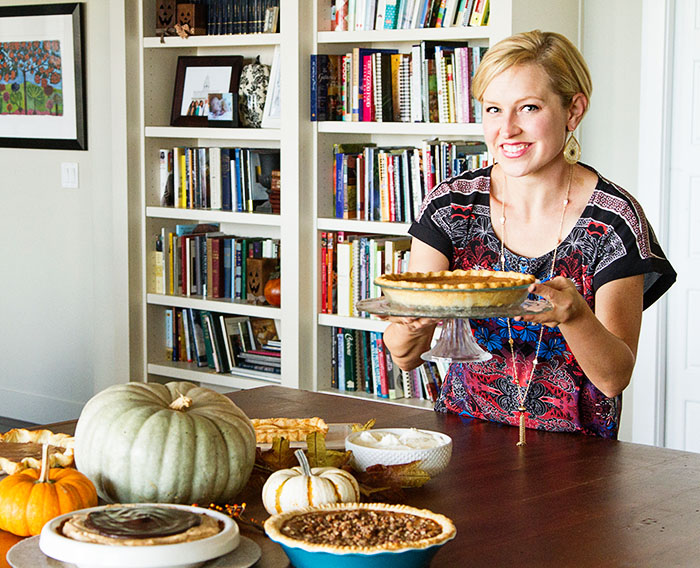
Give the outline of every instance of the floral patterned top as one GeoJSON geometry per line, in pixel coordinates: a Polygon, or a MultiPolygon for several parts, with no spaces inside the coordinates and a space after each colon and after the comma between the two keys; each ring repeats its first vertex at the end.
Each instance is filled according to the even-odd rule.
{"type": "MultiPolygon", "coordinates": [[[[629,193],[606,180],[599,175],[597,185],[586,207],[572,230],[559,245],[554,273],[571,279],[590,307],[595,310],[595,292],[602,285],[613,280],[640,274],[644,274],[644,309],[656,301],[675,281],[676,274],[660,247],[639,204],[629,193]]],[[[607,438],[617,438],[621,410],[621,395],[609,399],[590,382],[573,355],[559,329],[544,326],[536,370],[525,401],[527,427],[553,431],[578,431],[607,438]]],[[[489,198],[491,166],[483,169],[465,172],[436,186],[425,199],[418,219],[409,230],[410,234],[441,252],[450,260],[450,269],[483,269],[500,270],[500,242],[491,225],[489,198]]],[[[453,363],[445,380],[435,410],[515,425],[519,422],[519,389],[513,377],[512,357],[508,343],[508,323],[506,317],[471,321],[474,336],[480,345],[494,355],[489,361],[474,363],[453,363]]],[[[530,376],[540,331],[540,324],[511,321],[518,375],[523,388],[530,376]]],[[[505,269],[533,274],[542,281],[548,280],[553,251],[537,258],[522,257],[505,249],[505,269]]]]}

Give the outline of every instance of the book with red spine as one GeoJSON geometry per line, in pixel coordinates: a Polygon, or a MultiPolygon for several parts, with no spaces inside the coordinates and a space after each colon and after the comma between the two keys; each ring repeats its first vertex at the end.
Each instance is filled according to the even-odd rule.
{"type": "Polygon", "coordinates": [[[321,284],[320,297],[320,307],[321,313],[328,313],[327,308],[328,289],[327,288],[328,283],[327,262],[327,249],[328,245],[327,240],[327,233],[323,230],[320,234],[320,268],[321,272],[320,277],[321,284]]]}

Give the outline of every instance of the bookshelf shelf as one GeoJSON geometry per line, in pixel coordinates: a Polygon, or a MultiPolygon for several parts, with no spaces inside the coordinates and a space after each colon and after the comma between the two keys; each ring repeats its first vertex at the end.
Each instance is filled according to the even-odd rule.
{"type": "Polygon", "coordinates": [[[380,222],[326,218],[317,218],[317,230],[332,231],[365,232],[380,235],[406,235],[410,224],[406,223],[384,222],[380,222]]]}
{"type": "Polygon", "coordinates": [[[416,408],[431,411],[433,410],[433,403],[426,400],[415,398],[401,398],[391,399],[379,397],[375,395],[361,391],[340,391],[336,389],[321,389],[320,392],[333,395],[359,398],[387,404],[394,404],[413,407],[416,408]]]}
{"type": "Polygon", "coordinates": [[[165,36],[162,41],[160,37],[143,37],[143,47],[147,49],[181,49],[225,47],[240,47],[259,46],[261,47],[279,45],[281,41],[281,33],[275,33],[273,34],[245,34],[223,35],[201,36],[191,36],[187,38],[181,38],[178,36],[165,36]]]}
{"type": "Polygon", "coordinates": [[[318,324],[323,326],[332,327],[339,327],[348,328],[366,331],[383,332],[389,324],[389,322],[377,319],[340,316],[332,314],[318,314],[318,324]]]}
{"type": "Polygon", "coordinates": [[[389,122],[359,122],[337,121],[323,121],[318,123],[318,133],[343,134],[361,134],[372,135],[377,134],[397,136],[425,137],[454,136],[477,138],[481,136],[482,132],[481,124],[469,123],[411,123],[389,122]]]}
{"type": "Polygon", "coordinates": [[[260,306],[243,302],[234,301],[229,299],[206,299],[201,296],[188,296],[155,294],[149,293],[147,296],[147,304],[152,305],[175,307],[185,307],[222,313],[234,314],[243,316],[279,319],[281,316],[281,309],[267,306],[260,306]]]}
{"type": "Polygon", "coordinates": [[[318,31],[317,36],[317,44],[359,44],[370,45],[382,43],[398,44],[403,43],[417,43],[423,40],[479,40],[488,41],[491,35],[491,29],[488,25],[481,27],[457,27],[391,30],[355,31],[338,32],[330,31],[318,31]]]}
{"type": "Polygon", "coordinates": [[[237,143],[244,144],[248,142],[265,141],[274,141],[278,142],[282,139],[280,129],[266,128],[203,128],[181,127],[160,126],[145,126],[145,137],[151,138],[188,139],[222,140],[236,140],[237,143]]]}
{"type": "Polygon", "coordinates": [[[227,211],[200,209],[188,209],[168,207],[146,207],[146,216],[150,218],[161,219],[172,219],[193,222],[226,223],[234,223],[240,225],[279,227],[281,223],[280,215],[260,213],[243,213],[227,211]]]}
{"type": "Polygon", "coordinates": [[[233,372],[224,374],[204,371],[192,364],[172,362],[168,361],[163,363],[149,363],[148,368],[149,373],[174,379],[198,382],[239,389],[251,388],[273,384],[280,384],[280,376],[246,369],[237,369],[233,372]]]}

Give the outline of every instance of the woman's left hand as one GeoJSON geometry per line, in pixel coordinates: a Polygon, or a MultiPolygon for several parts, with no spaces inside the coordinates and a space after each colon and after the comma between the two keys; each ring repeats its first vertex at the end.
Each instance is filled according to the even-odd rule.
{"type": "Polygon", "coordinates": [[[530,286],[528,292],[542,297],[553,305],[553,310],[544,313],[520,316],[513,319],[525,321],[540,323],[550,327],[555,327],[565,323],[570,323],[589,308],[583,297],[576,288],[574,282],[562,276],[558,276],[544,283],[537,283],[530,286]]]}

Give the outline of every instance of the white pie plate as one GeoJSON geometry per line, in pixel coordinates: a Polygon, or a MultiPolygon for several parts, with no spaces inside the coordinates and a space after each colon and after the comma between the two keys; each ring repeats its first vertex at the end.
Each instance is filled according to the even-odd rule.
{"type": "Polygon", "coordinates": [[[43,528],[40,536],[39,547],[44,554],[59,561],[75,564],[79,568],[196,568],[209,560],[226,554],[237,548],[241,540],[238,527],[234,520],[219,512],[194,506],[167,504],[142,504],[144,505],[173,507],[211,516],[222,523],[223,529],[218,533],[210,537],[189,542],[162,545],[142,546],[119,546],[80,542],[63,536],[58,529],[66,518],[79,513],[87,513],[104,509],[106,505],[81,510],[59,516],[48,522],[43,528]]]}

